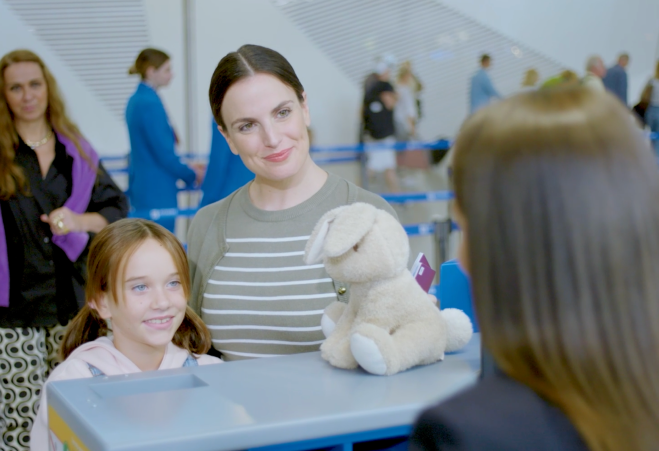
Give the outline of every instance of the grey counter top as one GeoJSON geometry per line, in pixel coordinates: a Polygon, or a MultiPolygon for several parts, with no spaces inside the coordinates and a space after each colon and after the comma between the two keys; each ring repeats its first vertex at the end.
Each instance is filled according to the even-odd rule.
{"type": "Polygon", "coordinates": [[[242,449],[411,424],[423,407],[452,395],[473,383],[477,378],[480,366],[480,336],[476,333],[470,344],[460,352],[448,354],[443,362],[415,368],[393,376],[374,376],[359,370],[347,371],[334,368],[321,359],[319,352],[130,375],[55,382],[49,385],[47,394],[49,403],[91,451],[213,451],[242,449]]]}

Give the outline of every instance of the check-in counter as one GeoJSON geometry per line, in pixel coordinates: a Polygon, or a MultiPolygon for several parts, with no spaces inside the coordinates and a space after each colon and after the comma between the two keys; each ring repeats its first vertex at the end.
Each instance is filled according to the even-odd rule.
{"type": "Polygon", "coordinates": [[[446,398],[474,383],[480,370],[480,335],[476,334],[461,352],[447,354],[444,361],[412,369],[393,376],[373,376],[359,369],[350,371],[334,368],[322,359],[318,352],[271,358],[119,376],[52,382],[47,389],[51,437],[62,449],[88,451],[209,451],[258,449],[295,451],[334,446],[338,449],[351,449],[351,443],[409,434],[412,423],[425,406],[446,398]]]}

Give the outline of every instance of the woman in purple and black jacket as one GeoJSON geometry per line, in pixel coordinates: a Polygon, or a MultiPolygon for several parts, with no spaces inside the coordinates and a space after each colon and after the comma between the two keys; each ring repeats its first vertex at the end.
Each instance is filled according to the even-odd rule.
{"type": "Polygon", "coordinates": [[[42,385],[53,367],[64,327],[84,303],[85,268],[90,235],[99,232],[105,225],[127,216],[127,200],[98,161],[98,155],[67,116],[55,79],[38,56],[29,50],[16,50],[0,58],[0,238],[0,393],[0,433],[2,437],[1,450],[29,450],[29,434],[35,415],[42,385]]]}

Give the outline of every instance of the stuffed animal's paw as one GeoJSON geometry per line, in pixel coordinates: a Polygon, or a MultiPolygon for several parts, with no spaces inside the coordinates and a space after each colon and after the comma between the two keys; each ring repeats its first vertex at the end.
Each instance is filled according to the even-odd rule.
{"type": "Polygon", "coordinates": [[[387,373],[387,366],[384,358],[380,350],[374,340],[355,332],[351,337],[350,342],[350,348],[355,359],[364,370],[370,373],[378,375],[383,375],[387,373]]]}
{"type": "Polygon", "coordinates": [[[468,316],[461,310],[453,308],[449,308],[440,311],[447,325],[447,335],[446,352],[453,352],[463,348],[471,340],[473,333],[473,326],[468,316]]]}
{"type": "Polygon", "coordinates": [[[322,331],[326,338],[328,338],[332,333],[335,330],[336,324],[328,315],[324,314],[323,315],[321,319],[321,327],[322,331]]]}
{"type": "Polygon", "coordinates": [[[326,338],[327,338],[335,331],[336,324],[342,315],[346,308],[346,304],[341,302],[335,301],[325,308],[323,315],[321,319],[321,328],[326,338]]]}
{"type": "Polygon", "coordinates": [[[339,340],[333,340],[329,338],[321,345],[320,349],[322,358],[327,361],[333,366],[344,369],[354,369],[358,367],[358,363],[353,356],[350,349],[350,343],[348,338],[343,338],[339,340]]]}

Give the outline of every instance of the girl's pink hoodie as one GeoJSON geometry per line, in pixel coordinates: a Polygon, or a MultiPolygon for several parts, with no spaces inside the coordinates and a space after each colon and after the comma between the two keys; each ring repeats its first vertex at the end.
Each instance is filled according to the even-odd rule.
{"type": "MultiPolygon", "coordinates": [[[[47,380],[46,385],[53,381],[86,378],[92,377],[88,364],[92,365],[100,370],[107,376],[119,375],[142,372],[139,368],[129,359],[115,348],[111,339],[107,337],[101,337],[93,341],[86,343],[76,348],[66,360],[56,367],[47,380]]],[[[46,386],[42,390],[38,414],[30,434],[31,451],[49,451],[48,436],[48,412],[46,398],[46,386]]],[[[189,355],[188,351],[170,343],[167,348],[159,369],[166,369],[181,368],[183,364],[189,355]]],[[[199,365],[222,363],[220,359],[207,355],[195,355],[199,365]]]]}

